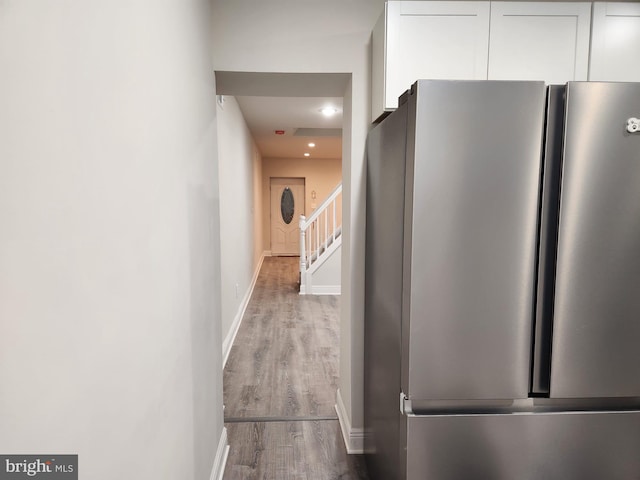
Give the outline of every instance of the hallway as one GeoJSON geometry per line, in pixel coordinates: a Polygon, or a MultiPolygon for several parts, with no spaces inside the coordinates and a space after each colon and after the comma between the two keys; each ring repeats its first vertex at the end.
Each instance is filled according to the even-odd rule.
{"type": "Polygon", "coordinates": [[[266,257],[224,371],[225,422],[228,432],[230,449],[224,480],[255,479],[367,479],[362,456],[347,455],[334,406],[338,382],[339,348],[339,296],[300,296],[297,290],[299,257],[266,257]]]}

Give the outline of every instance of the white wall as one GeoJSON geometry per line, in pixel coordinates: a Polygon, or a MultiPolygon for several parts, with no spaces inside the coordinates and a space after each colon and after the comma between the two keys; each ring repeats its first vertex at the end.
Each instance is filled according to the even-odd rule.
{"type": "Polygon", "coordinates": [[[372,28],[383,9],[384,0],[267,0],[259,2],[252,0],[214,0],[214,67],[221,71],[318,73],[327,72],[351,73],[352,79],[345,92],[343,133],[344,241],[342,256],[342,308],[340,390],[345,407],[354,429],[362,428],[362,414],[364,283],[364,211],[365,191],[364,176],[365,140],[369,125],[370,71],[369,39],[372,28]]]}
{"type": "Polygon", "coordinates": [[[211,64],[209,10],[207,0],[135,0],[125,3],[93,0],[2,0],[0,12],[0,453],[78,453],[81,478],[96,480],[131,479],[208,479],[223,430],[219,285],[218,204],[214,83],[211,64]]]}
{"type": "Polygon", "coordinates": [[[262,227],[262,185],[261,180],[262,160],[249,131],[241,111],[235,98],[231,96],[224,96],[224,103],[217,109],[220,189],[221,259],[222,330],[225,350],[230,348],[233,334],[241,319],[244,304],[248,299],[249,290],[263,252],[262,227]]]}
{"type": "Polygon", "coordinates": [[[339,294],[340,290],[341,272],[341,246],[339,246],[312,274],[312,293],[323,294],[339,294]]]}

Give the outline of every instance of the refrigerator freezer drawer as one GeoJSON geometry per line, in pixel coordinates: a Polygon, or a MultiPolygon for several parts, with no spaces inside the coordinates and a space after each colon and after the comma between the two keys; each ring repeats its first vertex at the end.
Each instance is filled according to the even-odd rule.
{"type": "Polygon", "coordinates": [[[408,417],[407,434],[407,480],[468,480],[472,479],[509,480],[638,480],[640,475],[640,412],[584,412],[576,413],[434,416],[408,417]]]}

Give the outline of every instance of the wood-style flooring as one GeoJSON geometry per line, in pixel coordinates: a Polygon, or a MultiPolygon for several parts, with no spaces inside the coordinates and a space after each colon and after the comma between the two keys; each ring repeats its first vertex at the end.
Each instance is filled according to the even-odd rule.
{"type": "Polygon", "coordinates": [[[361,455],[347,455],[334,407],[338,383],[339,327],[339,296],[300,296],[298,292],[298,257],[266,257],[224,370],[224,390],[225,418],[230,448],[224,480],[275,480],[286,479],[299,480],[368,479],[361,455]]]}

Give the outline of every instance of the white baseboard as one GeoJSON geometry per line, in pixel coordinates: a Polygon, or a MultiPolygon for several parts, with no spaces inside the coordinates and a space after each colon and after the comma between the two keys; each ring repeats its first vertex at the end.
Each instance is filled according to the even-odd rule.
{"type": "Polygon", "coordinates": [[[229,447],[227,437],[227,429],[223,427],[216,454],[212,470],[210,477],[210,480],[223,480],[223,477],[229,451],[229,447]]]}
{"type": "Polygon", "coordinates": [[[233,321],[230,329],[223,342],[222,350],[223,358],[223,369],[226,364],[234,341],[255,286],[259,273],[265,257],[267,252],[265,251],[259,260],[251,282],[239,306],[238,311],[233,321]]]}
{"type": "Polygon", "coordinates": [[[336,404],[335,408],[337,413],[346,449],[348,454],[364,454],[364,429],[360,428],[352,428],[350,418],[347,412],[344,403],[342,399],[340,390],[338,389],[336,397],[336,404]]]}
{"type": "Polygon", "coordinates": [[[301,285],[300,290],[300,295],[341,295],[341,285],[312,285],[309,293],[307,290],[306,285],[301,285]]]}
{"type": "Polygon", "coordinates": [[[311,290],[311,294],[316,295],[341,295],[341,285],[312,285],[311,290]]]}

